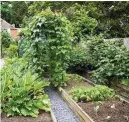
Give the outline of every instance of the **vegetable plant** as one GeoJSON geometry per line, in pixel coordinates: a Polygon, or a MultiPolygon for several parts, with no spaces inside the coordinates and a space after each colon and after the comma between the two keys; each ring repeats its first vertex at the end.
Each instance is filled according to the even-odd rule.
{"type": "Polygon", "coordinates": [[[2,69],[1,74],[1,94],[0,96],[1,100],[1,104],[2,112],[8,113],[7,114],[7,116],[21,115],[28,116],[37,117],[39,113],[39,110],[50,111],[50,102],[47,95],[44,92],[44,87],[49,85],[50,84],[43,81],[40,79],[39,78],[37,74],[32,74],[32,71],[28,69],[26,69],[26,63],[25,61],[21,59],[19,60],[15,59],[16,62],[9,60],[5,67],[2,69]]]}
{"type": "Polygon", "coordinates": [[[54,83],[54,86],[65,85],[65,72],[66,66],[65,62],[66,60],[69,56],[68,54],[70,49],[70,45],[72,37],[72,28],[70,23],[63,14],[55,12],[54,14],[51,10],[46,10],[33,17],[28,29],[29,29],[30,33],[30,45],[27,51],[26,52],[26,56],[28,59],[29,65],[35,69],[35,73],[36,72],[40,74],[43,74],[44,65],[48,65],[48,66],[50,73],[50,78],[53,85],[54,83]]]}
{"type": "Polygon", "coordinates": [[[77,74],[66,74],[66,81],[69,82],[73,81],[76,82],[84,82],[85,78],[84,78],[81,76],[77,74]]]}
{"type": "Polygon", "coordinates": [[[70,94],[75,101],[78,102],[82,102],[97,101],[101,101],[115,99],[116,97],[115,92],[114,90],[102,85],[97,85],[94,87],[87,87],[81,86],[79,87],[75,87],[71,89],[70,94]]]}

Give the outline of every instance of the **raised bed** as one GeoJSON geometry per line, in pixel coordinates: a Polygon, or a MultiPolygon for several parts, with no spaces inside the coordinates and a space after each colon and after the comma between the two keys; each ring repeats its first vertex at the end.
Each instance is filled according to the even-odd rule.
{"type": "MultiPolygon", "coordinates": [[[[129,102],[124,99],[120,97],[122,99],[120,100],[104,101],[101,108],[101,105],[100,107],[100,111],[96,118],[95,116],[96,116],[95,110],[94,112],[93,108],[94,106],[93,102],[83,103],[79,102],[81,103],[77,103],[68,95],[70,94],[68,94],[71,87],[70,85],[69,88],[61,88],[60,86],[59,91],[60,93],[63,98],[68,104],[69,106],[73,111],[80,119],[81,120],[83,121],[81,122],[128,122],[129,120],[129,103],[126,102],[129,102]],[[113,106],[114,104],[116,108],[115,109],[111,109],[112,104],[113,106]],[[104,119],[102,115],[104,115],[104,114],[106,115],[104,119]]],[[[93,84],[89,81],[88,81],[91,86],[93,85],[95,84],[93,84]]],[[[75,87],[77,85],[75,82],[75,87]]],[[[72,83],[73,87],[74,87],[74,86],[72,83]]]]}
{"type": "Polygon", "coordinates": [[[92,118],[86,113],[85,113],[81,107],[73,100],[70,98],[70,97],[63,88],[60,87],[59,90],[60,93],[63,98],[68,104],[69,106],[73,111],[79,118],[81,120],[83,121],[81,122],[94,122],[92,118]]]}
{"type": "Polygon", "coordinates": [[[52,110],[51,110],[50,114],[45,112],[41,111],[38,117],[36,118],[31,117],[19,116],[8,117],[4,114],[2,114],[1,121],[2,122],[57,122],[57,121],[54,114],[52,110]]]}

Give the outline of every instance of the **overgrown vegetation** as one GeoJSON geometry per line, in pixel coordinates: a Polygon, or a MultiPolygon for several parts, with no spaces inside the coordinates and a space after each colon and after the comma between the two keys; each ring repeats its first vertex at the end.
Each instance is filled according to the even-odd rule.
{"type": "Polygon", "coordinates": [[[82,102],[97,101],[102,101],[109,100],[117,98],[117,96],[115,94],[114,90],[109,88],[105,86],[99,85],[94,86],[96,87],[83,87],[85,86],[76,87],[72,89],[71,88],[70,94],[75,101],[78,102],[82,102]]]}

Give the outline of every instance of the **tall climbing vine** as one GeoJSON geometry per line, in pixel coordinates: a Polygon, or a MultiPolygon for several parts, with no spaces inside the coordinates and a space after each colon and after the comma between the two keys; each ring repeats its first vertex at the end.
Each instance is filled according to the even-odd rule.
{"type": "Polygon", "coordinates": [[[29,62],[31,63],[31,66],[35,67],[35,71],[41,74],[43,73],[44,66],[47,65],[49,68],[50,77],[52,82],[55,86],[64,85],[65,85],[65,70],[66,64],[65,62],[69,55],[68,55],[70,47],[70,45],[72,37],[72,27],[70,23],[63,14],[55,12],[53,12],[50,10],[46,10],[44,11],[43,11],[39,14],[33,17],[30,24],[29,23],[29,28],[31,35],[31,39],[29,48],[27,52],[31,57],[29,62]]]}

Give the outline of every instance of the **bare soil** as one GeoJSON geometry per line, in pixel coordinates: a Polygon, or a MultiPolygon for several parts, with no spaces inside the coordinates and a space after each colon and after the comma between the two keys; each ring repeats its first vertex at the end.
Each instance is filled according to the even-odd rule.
{"type": "Polygon", "coordinates": [[[19,116],[7,117],[5,113],[3,114],[2,114],[1,118],[1,122],[52,122],[52,120],[50,114],[45,112],[42,112],[42,114],[41,112],[37,118],[29,117],[30,116],[27,117],[23,116],[19,116]]]}
{"type": "Polygon", "coordinates": [[[129,104],[125,102],[117,100],[118,101],[105,101],[100,104],[99,105],[98,113],[97,111],[96,113],[95,108],[96,104],[92,102],[84,103],[78,103],[81,108],[83,108],[84,111],[96,122],[129,122],[129,104]],[[115,107],[115,108],[113,107],[114,105],[115,107]],[[113,108],[110,107],[112,106],[113,108]]]}

